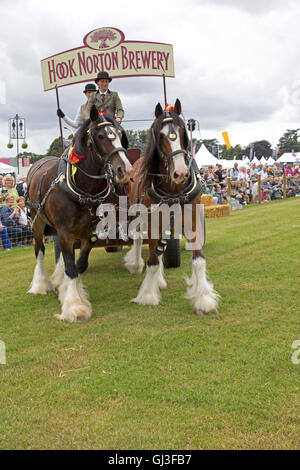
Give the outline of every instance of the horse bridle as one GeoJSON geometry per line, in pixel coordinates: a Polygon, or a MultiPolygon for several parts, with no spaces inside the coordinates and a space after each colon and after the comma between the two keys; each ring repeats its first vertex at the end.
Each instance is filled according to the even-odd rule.
{"type": "MultiPolygon", "coordinates": [[[[186,159],[187,157],[190,161],[188,163],[188,170],[191,164],[191,159],[189,154],[186,149],[181,149],[173,151],[170,155],[166,156],[160,147],[159,142],[158,144],[155,134],[153,126],[152,129],[152,137],[157,149],[165,164],[167,172],[169,168],[169,163],[171,159],[175,157],[176,155],[183,154],[186,159]]],[[[162,128],[164,123],[168,123],[168,139],[172,141],[176,141],[177,135],[174,126],[174,121],[172,117],[168,111],[163,112],[165,116],[162,122],[162,128]]],[[[156,176],[163,176],[165,177],[169,175],[163,175],[157,174],[156,176]]]]}
{"type": "MultiPolygon", "coordinates": [[[[88,129],[87,132],[89,137],[88,140],[88,146],[90,146],[94,152],[96,156],[100,161],[104,162],[104,170],[108,169],[109,173],[113,172],[113,169],[111,164],[110,163],[110,158],[116,153],[120,152],[120,151],[124,152],[127,157],[127,150],[123,147],[117,147],[112,150],[105,158],[101,155],[100,154],[97,149],[94,138],[91,132],[91,129],[88,129]]],[[[103,116],[100,116],[101,122],[97,124],[97,127],[107,127],[107,131],[109,140],[111,141],[115,140],[117,136],[111,127],[112,123],[108,121],[104,120],[103,116]]]]}

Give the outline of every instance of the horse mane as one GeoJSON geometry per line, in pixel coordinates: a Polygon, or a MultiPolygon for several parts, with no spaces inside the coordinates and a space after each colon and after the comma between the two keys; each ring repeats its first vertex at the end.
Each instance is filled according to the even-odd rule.
{"type": "Polygon", "coordinates": [[[86,151],[86,146],[87,132],[86,132],[90,125],[91,121],[91,119],[86,119],[75,134],[72,140],[72,145],[75,146],[75,152],[79,155],[85,155],[86,151]]]}
{"type": "MultiPolygon", "coordinates": [[[[75,146],[75,152],[79,155],[85,155],[86,151],[87,142],[87,131],[93,121],[95,125],[101,120],[92,121],[89,117],[89,119],[85,120],[78,130],[74,136],[72,140],[72,145],[75,146]]],[[[111,122],[114,127],[118,127],[118,123],[110,113],[106,112],[104,116],[103,115],[104,120],[111,122]]],[[[128,147],[128,141],[125,133],[122,129],[122,139],[121,139],[123,147],[127,149],[128,147]]]]}
{"type": "MultiPolygon", "coordinates": [[[[157,148],[156,141],[159,145],[160,139],[160,133],[162,126],[162,121],[167,116],[163,113],[155,119],[148,133],[148,140],[144,159],[143,160],[142,171],[150,173],[159,173],[159,165],[160,161],[159,152],[157,148]],[[153,133],[155,138],[153,140],[153,133]]],[[[186,149],[188,145],[188,136],[184,125],[182,120],[179,115],[172,110],[168,112],[173,119],[173,124],[184,128],[184,143],[186,149]]]]}

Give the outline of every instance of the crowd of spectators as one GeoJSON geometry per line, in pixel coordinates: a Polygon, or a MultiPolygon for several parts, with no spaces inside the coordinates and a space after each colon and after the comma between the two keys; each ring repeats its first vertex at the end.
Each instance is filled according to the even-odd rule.
{"type": "Polygon", "coordinates": [[[223,169],[222,165],[218,164],[214,167],[210,166],[206,169],[201,167],[200,171],[206,183],[206,193],[212,195],[215,203],[220,204],[228,203],[230,199],[236,200],[241,206],[253,203],[257,203],[259,200],[258,174],[261,178],[261,198],[262,202],[266,202],[284,197],[284,173],[286,176],[286,197],[293,197],[300,196],[300,168],[299,164],[281,164],[277,162],[272,166],[265,166],[261,164],[256,165],[255,163],[243,165],[241,161],[236,161],[233,168],[229,170],[223,169]],[[227,187],[230,183],[230,188],[227,187]]]}
{"type": "Polygon", "coordinates": [[[14,247],[19,246],[23,247],[28,244],[32,244],[32,234],[30,220],[25,206],[26,178],[20,178],[16,186],[13,175],[7,174],[3,176],[0,174],[0,233],[3,249],[7,251],[14,247]]]}

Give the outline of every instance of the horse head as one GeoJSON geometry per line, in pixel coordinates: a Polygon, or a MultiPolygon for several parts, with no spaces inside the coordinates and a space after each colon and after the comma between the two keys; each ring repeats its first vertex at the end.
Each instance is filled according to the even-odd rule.
{"type": "Polygon", "coordinates": [[[181,102],[177,99],[174,107],[170,106],[163,110],[159,102],[155,109],[155,116],[156,118],[151,128],[152,136],[152,145],[154,144],[153,150],[158,153],[161,162],[165,167],[172,182],[176,184],[182,184],[189,178],[189,170],[186,162],[188,142],[188,138],[185,126],[183,121],[180,117],[181,111],[181,102]]]}
{"type": "Polygon", "coordinates": [[[89,136],[88,140],[88,144],[92,150],[93,155],[103,160],[106,165],[111,165],[115,178],[116,183],[129,183],[132,167],[127,157],[128,140],[125,132],[112,116],[107,113],[99,113],[96,107],[92,106],[90,114],[90,124],[87,131],[89,136]]]}

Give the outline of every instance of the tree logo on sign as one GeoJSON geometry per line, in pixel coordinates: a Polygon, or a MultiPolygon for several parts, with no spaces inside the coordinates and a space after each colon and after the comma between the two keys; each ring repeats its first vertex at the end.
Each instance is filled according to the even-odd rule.
{"type": "Polygon", "coordinates": [[[108,29],[104,29],[94,33],[91,37],[91,41],[92,43],[96,43],[100,41],[99,48],[100,49],[107,48],[109,47],[106,42],[107,41],[114,41],[112,40],[116,39],[116,34],[112,31],[108,29]]]}
{"type": "Polygon", "coordinates": [[[93,49],[100,50],[104,50],[102,49],[108,50],[115,47],[121,43],[124,39],[124,35],[121,31],[116,28],[104,27],[106,28],[99,28],[89,33],[84,39],[84,43],[89,47],[93,49]]]}

